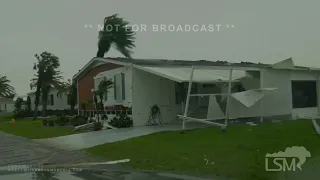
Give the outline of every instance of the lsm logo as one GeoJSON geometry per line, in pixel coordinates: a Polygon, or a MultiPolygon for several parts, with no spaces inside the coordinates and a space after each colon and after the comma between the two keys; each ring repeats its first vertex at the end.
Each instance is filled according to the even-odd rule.
{"type": "Polygon", "coordinates": [[[307,157],[311,158],[311,153],[304,147],[292,146],[294,147],[288,147],[284,152],[282,151],[270,154],[268,152],[265,157],[265,170],[268,171],[274,171],[272,172],[281,171],[296,171],[296,169],[302,170],[301,166],[306,162],[307,157]]]}

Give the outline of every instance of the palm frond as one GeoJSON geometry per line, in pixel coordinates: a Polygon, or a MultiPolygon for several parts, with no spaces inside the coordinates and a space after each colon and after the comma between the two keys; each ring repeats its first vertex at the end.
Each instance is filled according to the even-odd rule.
{"type": "Polygon", "coordinates": [[[8,77],[4,76],[0,76],[0,97],[7,97],[13,95],[11,94],[15,94],[15,89],[8,83],[12,82],[6,78],[8,77]]]}
{"type": "Polygon", "coordinates": [[[128,22],[122,19],[124,18],[119,18],[117,14],[114,14],[114,15],[106,17],[104,20],[104,26],[103,30],[99,32],[99,36],[98,49],[97,57],[103,57],[104,53],[108,52],[111,46],[111,45],[115,46],[118,51],[122,53],[125,57],[130,58],[131,58],[132,50],[135,46],[135,36],[136,34],[129,25],[129,22],[128,22]]]}

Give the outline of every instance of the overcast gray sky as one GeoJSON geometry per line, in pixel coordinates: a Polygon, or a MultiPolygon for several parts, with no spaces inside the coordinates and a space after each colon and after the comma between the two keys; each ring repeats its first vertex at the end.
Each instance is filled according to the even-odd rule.
{"type": "MultiPolygon", "coordinates": [[[[46,50],[55,54],[60,58],[62,71],[65,79],[71,78],[78,70],[96,54],[97,48],[97,37],[98,25],[102,23],[105,16],[117,13],[133,24],[147,24],[147,32],[137,31],[136,49],[135,47],[133,58],[154,58],[198,60],[202,59],[211,60],[224,60],[234,62],[246,61],[271,63],[291,57],[297,65],[314,66],[319,67],[320,47],[320,27],[319,23],[320,15],[320,0],[270,0],[266,1],[248,0],[128,0],[57,0],[53,1],[33,0],[1,0],[0,5],[0,74],[8,76],[19,95],[23,95],[30,91],[29,83],[34,73],[31,67],[35,61],[34,54],[39,53],[46,50]],[[180,24],[216,25],[221,24],[220,30],[197,32],[154,32],[152,24],[176,25],[180,24]],[[84,28],[85,24],[91,24],[92,28],[84,28]]],[[[115,57],[122,55],[112,49],[106,56],[115,57]]]]}

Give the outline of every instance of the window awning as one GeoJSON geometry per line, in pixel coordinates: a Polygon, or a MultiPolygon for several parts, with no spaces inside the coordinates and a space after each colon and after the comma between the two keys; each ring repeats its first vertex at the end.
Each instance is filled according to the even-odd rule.
{"type": "MultiPolygon", "coordinates": [[[[160,76],[180,83],[185,82],[189,82],[192,69],[191,67],[164,67],[144,66],[133,66],[141,70],[160,76]]],[[[228,70],[204,69],[206,68],[200,69],[202,68],[195,68],[194,71],[193,78],[193,82],[202,83],[209,83],[224,82],[228,82],[229,80],[229,75],[230,71],[228,70]]],[[[232,81],[237,81],[237,80],[246,76],[246,72],[243,70],[233,70],[232,73],[232,81]]]]}

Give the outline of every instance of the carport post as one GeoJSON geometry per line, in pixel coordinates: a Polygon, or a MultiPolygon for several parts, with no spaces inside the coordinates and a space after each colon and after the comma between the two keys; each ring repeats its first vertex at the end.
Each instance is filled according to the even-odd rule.
{"type": "MultiPolygon", "coordinates": [[[[193,76],[194,70],[194,66],[192,66],[190,77],[188,88],[186,103],[184,112],[184,116],[185,118],[187,116],[189,104],[190,98],[191,89],[192,85],[193,76]]],[[[186,129],[185,128],[186,119],[184,118],[183,117],[183,121],[182,130],[186,129]]]]}
{"type": "MultiPolygon", "coordinates": [[[[263,104],[264,96],[260,101],[260,113],[261,111],[260,122],[262,123],[264,120],[264,102],[263,104]]],[[[262,89],[264,85],[263,82],[264,84],[263,80],[264,76],[263,78],[263,72],[264,71],[260,70],[260,89],[262,89]]]]}
{"type": "Polygon", "coordinates": [[[229,76],[228,87],[227,101],[226,108],[226,113],[225,111],[226,117],[225,122],[225,126],[227,126],[230,114],[229,111],[230,113],[230,97],[232,85],[231,81],[232,83],[232,76],[233,70],[234,69],[230,68],[229,76]]]}

